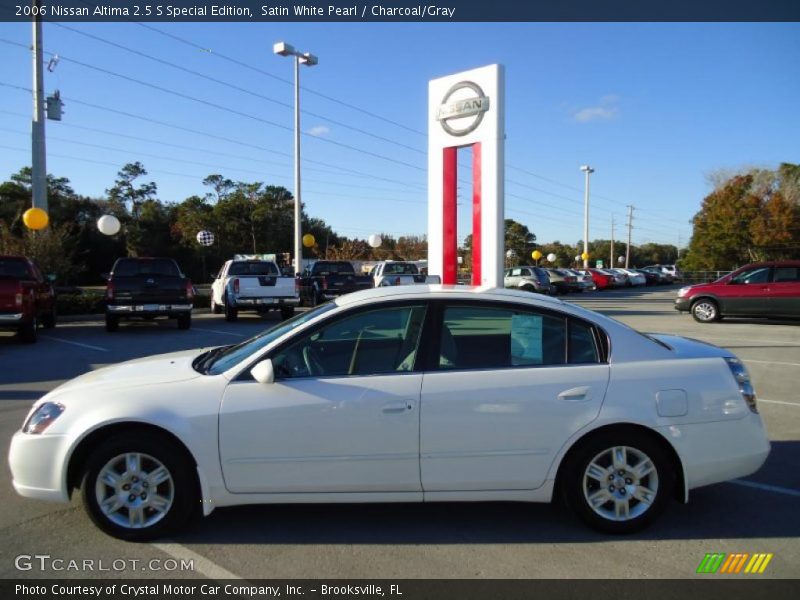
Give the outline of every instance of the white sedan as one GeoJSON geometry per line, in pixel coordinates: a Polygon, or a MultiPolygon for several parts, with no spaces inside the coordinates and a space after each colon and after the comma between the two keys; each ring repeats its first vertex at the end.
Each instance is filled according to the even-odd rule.
{"type": "Polygon", "coordinates": [[[26,497],[66,502],[78,487],[90,517],[103,531],[128,540],[152,539],[184,524],[192,514],[208,514],[217,507],[259,503],[498,501],[548,502],[559,496],[589,525],[612,534],[636,531],[653,521],[671,499],[688,500],[689,489],[751,474],[764,463],[770,448],[746,369],[728,350],[671,335],[644,335],[609,318],[556,299],[513,290],[423,286],[381,288],[350,294],[306,312],[238,345],[152,356],[87,373],[61,386],[37,401],[11,443],[9,459],[16,491],[26,497]]]}

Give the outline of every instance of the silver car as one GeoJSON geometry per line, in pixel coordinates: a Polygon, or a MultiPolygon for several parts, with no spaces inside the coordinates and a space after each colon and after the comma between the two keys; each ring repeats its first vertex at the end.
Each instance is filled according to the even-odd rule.
{"type": "Polygon", "coordinates": [[[554,292],[548,274],[544,269],[534,266],[521,266],[507,269],[504,271],[504,288],[519,289],[532,292],[536,292],[550,295],[554,292]]]}

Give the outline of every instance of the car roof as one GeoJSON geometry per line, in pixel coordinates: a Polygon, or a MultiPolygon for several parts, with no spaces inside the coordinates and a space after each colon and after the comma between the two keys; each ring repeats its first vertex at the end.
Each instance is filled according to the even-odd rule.
{"type": "Polygon", "coordinates": [[[548,296],[532,294],[526,291],[485,286],[449,285],[434,284],[430,285],[422,284],[418,285],[378,287],[351,293],[339,297],[335,301],[338,306],[345,306],[365,302],[391,298],[398,300],[420,298],[428,299],[432,297],[444,299],[464,299],[475,298],[514,301],[524,300],[528,303],[538,304],[542,306],[561,306],[565,304],[562,300],[548,296]]]}

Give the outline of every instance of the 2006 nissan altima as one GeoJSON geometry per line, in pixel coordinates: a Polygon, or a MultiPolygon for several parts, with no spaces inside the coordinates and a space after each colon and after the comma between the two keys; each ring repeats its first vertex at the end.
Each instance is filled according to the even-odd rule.
{"type": "Polygon", "coordinates": [[[90,372],[64,384],[37,401],[12,443],[9,457],[16,490],[27,497],[66,502],[77,487],[95,525],[114,536],[132,540],[155,538],[186,523],[192,514],[232,505],[291,502],[514,501],[548,502],[559,496],[590,526],[611,533],[630,533],[649,525],[673,498],[686,502],[690,489],[754,473],[767,459],[769,445],[746,368],[730,351],[673,335],[645,335],[604,316],[555,299],[511,290],[432,286],[382,287],[351,294],[302,314],[240,344],[144,358],[90,372]]]}

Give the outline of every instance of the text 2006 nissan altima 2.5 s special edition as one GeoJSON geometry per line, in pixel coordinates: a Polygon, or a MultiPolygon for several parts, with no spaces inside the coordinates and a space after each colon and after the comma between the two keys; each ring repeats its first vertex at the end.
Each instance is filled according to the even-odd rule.
{"type": "Polygon", "coordinates": [[[93,371],[64,384],[37,401],[10,445],[10,463],[17,492],[32,498],[67,501],[73,489],[80,487],[88,515],[101,529],[122,539],[139,540],[157,537],[185,523],[192,514],[209,513],[216,507],[258,503],[453,501],[549,501],[560,497],[589,525],[606,532],[628,533],[650,524],[674,497],[684,502],[693,488],[751,474],[764,463],[770,448],[745,366],[726,349],[671,335],[644,335],[607,317],[552,298],[511,290],[419,285],[381,288],[350,294],[306,312],[240,344],[144,358],[93,371]]]}

